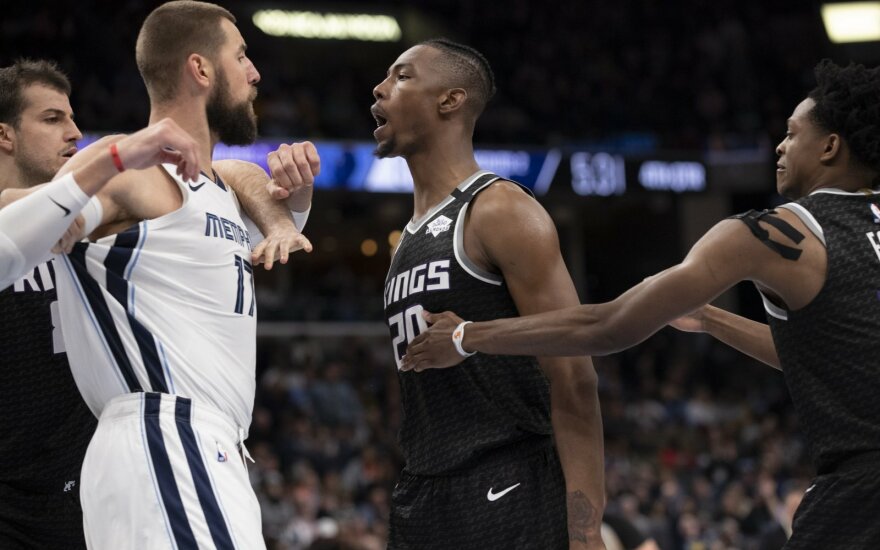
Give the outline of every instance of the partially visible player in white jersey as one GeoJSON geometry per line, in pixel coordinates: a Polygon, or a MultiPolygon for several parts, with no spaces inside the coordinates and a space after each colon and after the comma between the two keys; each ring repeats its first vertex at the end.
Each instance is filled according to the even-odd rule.
{"type": "MultiPolygon", "coordinates": [[[[137,41],[137,61],[151,98],[151,128],[178,127],[195,138],[199,172],[168,165],[132,172],[129,137],[103,139],[76,156],[64,167],[68,175],[0,212],[0,230],[16,215],[31,214],[33,220],[72,216],[83,201],[76,189],[95,194],[99,186],[82,185],[78,172],[109,152],[118,174],[99,190],[100,219],[89,243],[78,243],[56,262],[61,319],[74,376],[87,403],[100,420],[83,466],[81,493],[86,539],[91,548],[264,548],[259,507],[249,483],[242,455],[254,398],[256,312],[252,287],[253,260],[271,264],[277,252],[284,262],[289,251],[312,248],[300,232],[310,208],[313,180],[319,169],[318,153],[309,142],[279,149],[269,157],[273,183],[259,167],[243,163],[211,164],[211,152],[218,141],[233,145],[251,143],[257,134],[253,106],[259,74],[245,54],[244,42],[228,10],[203,2],[179,1],[160,5],[144,22],[137,41]],[[252,216],[267,231],[265,240],[239,206],[232,184],[252,216]]],[[[19,236],[13,239],[24,265],[33,260],[31,250],[47,244],[19,236]]],[[[61,236],[57,221],[50,236],[61,236]]]]}

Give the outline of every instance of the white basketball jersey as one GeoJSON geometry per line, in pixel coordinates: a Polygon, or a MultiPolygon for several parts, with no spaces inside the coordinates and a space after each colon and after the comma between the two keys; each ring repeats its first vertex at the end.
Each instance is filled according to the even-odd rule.
{"type": "Polygon", "coordinates": [[[59,257],[56,266],[61,321],[73,376],[87,404],[98,417],[109,400],[122,394],[143,391],[175,394],[213,405],[246,431],[250,423],[255,387],[256,307],[254,294],[250,236],[234,193],[218,179],[216,184],[203,174],[195,184],[176,177],[174,165],[163,166],[183,192],[183,207],[162,217],[143,221],[122,232],[91,243],[78,243],[69,255],[59,257]]]}

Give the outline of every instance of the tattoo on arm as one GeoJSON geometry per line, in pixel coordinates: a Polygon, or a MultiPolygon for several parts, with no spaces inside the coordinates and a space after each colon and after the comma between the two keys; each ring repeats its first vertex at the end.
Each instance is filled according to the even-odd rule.
{"type": "Polygon", "coordinates": [[[572,541],[588,542],[587,537],[587,531],[599,532],[598,519],[596,510],[581,490],[567,493],[567,506],[568,528],[569,540],[572,541]]]}

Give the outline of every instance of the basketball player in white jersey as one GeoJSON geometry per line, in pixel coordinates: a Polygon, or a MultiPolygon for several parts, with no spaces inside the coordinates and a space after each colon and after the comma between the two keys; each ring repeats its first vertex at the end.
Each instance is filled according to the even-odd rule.
{"type": "MultiPolygon", "coordinates": [[[[260,75],[245,54],[244,42],[229,11],[212,4],[184,1],[167,3],[153,11],[144,22],[137,43],[137,61],[151,98],[151,128],[178,125],[195,138],[199,164],[178,173],[170,165],[139,172],[131,171],[125,147],[132,137],[104,139],[73,158],[65,168],[76,175],[94,154],[117,145],[111,158],[120,172],[100,192],[101,218],[90,243],[78,243],[57,264],[61,319],[74,376],[87,404],[101,420],[84,462],[81,489],[86,539],[91,548],[263,548],[259,507],[249,483],[242,456],[254,398],[256,314],[253,292],[252,246],[263,238],[240,209],[235,194],[213,170],[210,160],[214,143],[242,144],[251,142],[257,133],[252,105],[260,75]]],[[[319,164],[315,148],[306,142],[281,150],[269,159],[281,194],[287,194],[286,205],[294,211],[270,225],[269,246],[254,251],[270,262],[275,250],[310,249],[310,243],[295,230],[304,225],[319,164]]],[[[256,167],[238,163],[225,173],[241,180],[269,179],[256,167]]],[[[57,213],[46,211],[45,200],[36,211],[44,217],[57,213]]],[[[59,198],[39,192],[19,203],[38,197],[59,198]]],[[[7,213],[19,204],[0,212],[0,225],[7,213]]],[[[75,209],[60,199],[58,208],[75,209]]]]}

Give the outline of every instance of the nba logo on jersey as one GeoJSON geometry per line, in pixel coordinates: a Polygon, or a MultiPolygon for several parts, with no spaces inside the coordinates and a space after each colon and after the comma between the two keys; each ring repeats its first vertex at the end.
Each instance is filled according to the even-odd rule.
{"type": "Polygon", "coordinates": [[[431,233],[435,237],[441,233],[449,230],[451,226],[452,221],[450,218],[441,215],[430,223],[427,227],[427,233],[431,233]]]}
{"type": "Polygon", "coordinates": [[[870,209],[873,215],[873,219],[874,223],[880,223],[880,207],[879,207],[874,203],[870,203],[870,209]]]}

